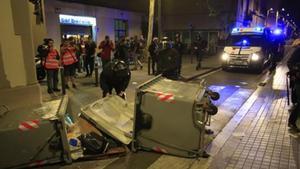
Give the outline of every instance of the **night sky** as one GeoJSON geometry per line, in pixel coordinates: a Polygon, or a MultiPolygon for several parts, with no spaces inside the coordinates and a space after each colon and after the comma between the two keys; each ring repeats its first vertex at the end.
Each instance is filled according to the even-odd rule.
{"type": "Polygon", "coordinates": [[[291,14],[291,19],[293,19],[299,27],[300,25],[300,0],[282,0],[282,7],[284,7],[287,11],[288,12],[291,14]]]}

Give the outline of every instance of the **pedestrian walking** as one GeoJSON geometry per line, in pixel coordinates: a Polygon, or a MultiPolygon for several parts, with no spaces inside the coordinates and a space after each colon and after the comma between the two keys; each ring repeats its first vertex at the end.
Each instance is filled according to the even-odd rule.
{"type": "Polygon", "coordinates": [[[181,41],[180,35],[178,34],[177,33],[174,45],[174,47],[177,51],[179,53],[178,64],[178,75],[182,74],[181,73],[182,63],[182,58],[184,47],[183,43],[181,41]]]}
{"type": "Polygon", "coordinates": [[[202,65],[201,64],[203,58],[205,54],[205,51],[207,47],[207,41],[204,40],[204,38],[203,40],[201,36],[198,36],[196,40],[193,44],[193,46],[194,54],[195,54],[197,59],[197,63],[196,70],[197,70],[201,69],[202,65]]]}
{"type": "Polygon", "coordinates": [[[101,57],[102,65],[103,68],[107,63],[111,61],[111,54],[113,50],[114,52],[114,45],[112,41],[110,40],[109,36],[105,36],[105,40],[101,42],[98,48],[100,50],[100,54],[99,52],[98,56],[101,57]]]}
{"type": "Polygon", "coordinates": [[[45,43],[46,47],[44,50],[47,50],[47,54],[43,62],[45,68],[47,72],[47,81],[48,93],[51,94],[54,92],[60,92],[60,89],[58,89],[58,80],[59,62],[59,53],[54,47],[54,40],[50,39],[48,39],[46,45],[45,43]]]}
{"type": "Polygon", "coordinates": [[[64,68],[64,73],[65,79],[66,89],[69,89],[68,82],[71,81],[72,85],[73,88],[77,88],[74,77],[75,75],[76,64],[78,61],[76,57],[76,51],[75,47],[73,43],[69,41],[65,41],[62,46],[61,51],[61,62],[64,68]]]}
{"type": "Polygon", "coordinates": [[[152,71],[152,75],[155,75],[157,70],[156,68],[157,64],[158,55],[159,51],[159,41],[157,37],[154,37],[152,42],[151,45],[150,45],[148,50],[150,54],[151,64],[152,71]]]}
{"type": "Polygon", "coordinates": [[[85,62],[86,76],[84,77],[91,77],[93,73],[95,61],[95,57],[96,49],[97,47],[95,42],[93,41],[91,36],[89,36],[87,42],[85,44],[86,55],[85,56],[85,62]]]}

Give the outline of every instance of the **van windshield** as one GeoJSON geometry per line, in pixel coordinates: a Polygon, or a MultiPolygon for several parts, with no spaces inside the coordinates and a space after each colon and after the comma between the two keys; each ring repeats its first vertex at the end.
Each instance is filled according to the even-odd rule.
{"type": "Polygon", "coordinates": [[[232,35],[228,38],[227,42],[227,46],[262,46],[264,42],[264,36],[260,35],[232,35]]]}

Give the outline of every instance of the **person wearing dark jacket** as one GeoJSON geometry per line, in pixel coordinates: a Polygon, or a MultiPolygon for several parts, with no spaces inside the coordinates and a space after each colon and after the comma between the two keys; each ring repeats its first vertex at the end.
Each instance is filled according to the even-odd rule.
{"type": "Polygon", "coordinates": [[[181,73],[182,61],[183,50],[184,48],[183,44],[180,39],[180,35],[178,33],[176,36],[174,47],[178,52],[179,53],[178,68],[178,75],[182,74],[181,73]]]}
{"type": "Polygon", "coordinates": [[[288,126],[289,126],[291,130],[298,132],[299,132],[299,128],[297,128],[296,123],[300,113],[300,47],[298,46],[293,53],[288,61],[288,66],[289,70],[288,74],[290,79],[290,87],[292,91],[292,101],[294,105],[294,108],[291,110],[288,122],[288,126]]]}
{"type": "Polygon", "coordinates": [[[152,74],[155,75],[156,73],[156,68],[158,56],[159,48],[158,38],[156,37],[154,37],[152,42],[151,45],[150,45],[148,50],[150,54],[151,62],[152,70],[152,74]]]}
{"type": "Polygon", "coordinates": [[[179,54],[177,50],[173,48],[172,47],[172,43],[169,41],[168,41],[163,44],[163,49],[159,51],[159,55],[158,53],[159,58],[157,61],[157,74],[162,74],[163,77],[174,80],[178,80],[179,76],[178,75],[178,68],[179,54]]]}
{"type": "Polygon", "coordinates": [[[90,36],[88,40],[85,44],[85,48],[86,52],[85,59],[84,63],[86,71],[86,77],[90,77],[92,74],[94,69],[95,59],[95,54],[97,45],[96,44],[92,39],[90,36]]]}
{"type": "Polygon", "coordinates": [[[120,40],[120,41],[116,48],[115,55],[115,59],[121,60],[124,61],[129,67],[129,53],[128,49],[129,50],[127,45],[126,42],[125,37],[122,37],[120,40]]]}
{"type": "Polygon", "coordinates": [[[197,70],[201,69],[202,65],[201,64],[203,58],[205,54],[205,51],[207,47],[207,41],[203,40],[199,35],[196,40],[193,44],[193,46],[194,54],[195,54],[197,58],[197,62],[198,62],[196,67],[196,71],[197,70]]]}
{"type": "Polygon", "coordinates": [[[113,60],[104,65],[103,70],[100,75],[100,86],[103,92],[103,98],[107,96],[107,94],[112,94],[112,90],[115,89],[117,95],[118,95],[124,99],[125,99],[125,90],[127,89],[129,82],[131,78],[131,73],[129,68],[127,64],[123,61],[116,59],[113,60]]]}

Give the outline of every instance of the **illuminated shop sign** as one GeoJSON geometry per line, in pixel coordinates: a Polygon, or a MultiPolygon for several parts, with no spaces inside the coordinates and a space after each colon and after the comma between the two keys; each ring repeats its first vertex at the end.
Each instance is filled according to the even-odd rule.
{"type": "Polygon", "coordinates": [[[63,24],[81,25],[92,26],[96,26],[96,18],[92,17],[78,16],[66,15],[60,14],[59,17],[60,23],[63,24]]]}

